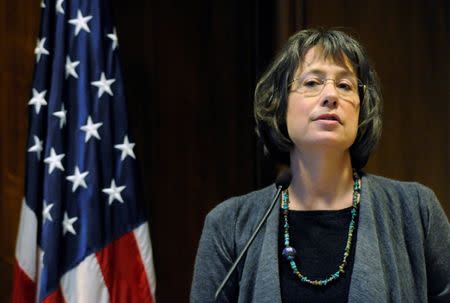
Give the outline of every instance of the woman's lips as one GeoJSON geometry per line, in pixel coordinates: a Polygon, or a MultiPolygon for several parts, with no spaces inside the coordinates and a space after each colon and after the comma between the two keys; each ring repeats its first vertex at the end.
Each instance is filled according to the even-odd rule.
{"type": "Polygon", "coordinates": [[[322,123],[330,124],[334,124],[341,123],[341,121],[338,115],[334,114],[324,114],[320,115],[312,120],[317,121],[318,121],[322,123]]]}

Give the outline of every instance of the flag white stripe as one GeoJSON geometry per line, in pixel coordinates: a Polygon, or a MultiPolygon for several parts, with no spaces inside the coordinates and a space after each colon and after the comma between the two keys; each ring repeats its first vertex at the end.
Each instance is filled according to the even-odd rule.
{"type": "Polygon", "coordinates": [[[76,267],[65,274],[61,279],[61,290],[66,303],[76,303],[80,302],[87,303],[106,303],[110,302],[109,298],[109,294],[99,265],[95,254],[92,254],[87,257],[76,267]]]}
{"type": "Polygon", "coordinates": [[[16,249],[15,253],[18,264],[21,268],[32,281],[36,281],[37,253],[37,219],[35,214],[32,209],[29,208],[24,198],[22,201],[22,207],[19,226],[19,230],[17,240],[16,249]]]}
{"type": "Polygon", "coordinates": [[[134,230],[134,234],[138,245],[142,260],[144,265],[151,290],[151,293],[153,297],[153,301],[155,302],[155,298],[156,280],[153,264],[152,246],[151,243],[148,225],[147,221],[134,230]]]}
{"type": "Polygon", "coordinates": [[[40,292],[40,285],[41,275],[43,268],[44,265],[43,264],[44,251],[38,247],[38,256],[37,263],[38,261],[37,273],[38,271],[36,282],[37,287],[36,294],[35,302],[37,303],[39,302],[40,292]]]}

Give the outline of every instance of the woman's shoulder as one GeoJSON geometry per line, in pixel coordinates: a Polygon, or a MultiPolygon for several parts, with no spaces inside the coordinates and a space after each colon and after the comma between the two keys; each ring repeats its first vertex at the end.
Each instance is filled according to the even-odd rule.
{"type": "Polygon", "coordinates": [[[412,181],[402,181],[380,176],[369,174],[363,174],[363,182],[366,181],[366,192],[375,202],[390,202],[381,204],[387,207],[414,208],[418,210],[427,211],[431,209],[440,208],[440,204],[433,190],[426,186],[418,182],[412,181]]]}
{"type": "Polygon", "coordinates": [[[276,191],[275,185],[273,184],[261,189],[250,192],[246,194],[229,198],[215,206],[208,214],[207,218],[211,220],[227,221],[231,224],[231,220],[236,221],[237,217],[247,216],[251,213],[255,214],[265,209],[271,201],[276,191]]]}
{"type": "Polygon", "coordinates": [[[429,195],[433,193],[433,192],[430,188],[418,182],[414,181],[404,181],[398,180],[376,175],[370,174],[364,174],[363,177],[369,186],[369,190],[374,194],[382,194],[380,193],[403,195],[414,195],[412,196],[429,195]]]}

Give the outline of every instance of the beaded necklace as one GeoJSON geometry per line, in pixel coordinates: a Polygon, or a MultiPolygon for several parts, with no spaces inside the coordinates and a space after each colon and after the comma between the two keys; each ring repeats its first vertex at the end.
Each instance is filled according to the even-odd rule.
{"type": "Polygon", "coordinates": [[[311,280],[300,272],[295,262],[296,250],[290,246],[290,242],[288,218],[289,208],[289,195],[287,189],[282,192],[282,213],[284,221],[284,243],[285,247],[282,252],[283,257],[289,262],[294,274],[299,278],[301,282],[318,286],[324,286],[340,277],[345,271],[345,267],[347,264],[347,258],[349,255],[352,242],[353,233],[355,226],[355,218],[356,218],[359,201],[361,187],[360,186],[360,179],[356,171],[353,171],[353,203],[351,213],[351,218],[343,259],[336,272],[324,279],[318,280],[311,280]]]}

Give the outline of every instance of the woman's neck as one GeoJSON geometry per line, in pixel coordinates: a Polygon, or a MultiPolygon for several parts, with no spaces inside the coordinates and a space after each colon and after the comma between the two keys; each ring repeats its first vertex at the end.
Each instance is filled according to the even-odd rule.
{"type": "Polygon", "coordinates": [[[334,210],[346,208],[352,205],[353,182],[351,161],[349,152],[338,153],[334,151],[327,152],[315,152],[307,153],[296,150],[291,152],[291,162],[292,180],[289,188],[290,204],[290,209],[297,210],[334,210]]]}

